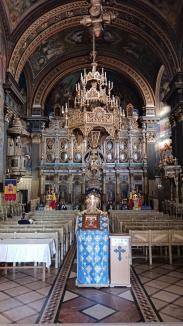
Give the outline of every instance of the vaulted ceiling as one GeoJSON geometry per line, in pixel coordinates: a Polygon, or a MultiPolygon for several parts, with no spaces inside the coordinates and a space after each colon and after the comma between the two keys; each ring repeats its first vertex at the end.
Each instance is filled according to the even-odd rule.
{"type": "MultiPolygon", "coordinates": [[[[27,89],[32,95],[31,101],[34,102],[33,97],[38,96],[47,87],[51,91],[57,85],[59,80],[70,74],[81,70],[85,65],[89,65],[91,61],[90,53],[92,46],[92,42],[89,30],[81,25],[80,21],[88,12],[90,1],[26,0],[1,0],[0,7],[6,39],[7,57],[7,70],[15,79],[18,84],[23,73],[27,81],[27,89]]],[[[155,95],[160,68],[164,65],[164,79],[170,81],[176,72],[182,69],[183,63],[183,33],[181,24],[183,16],[183,0],[104,0],[103,5],[104,11],[109,10],[115,13],[116,19],[109,25],[105,26],[103,34],[96,42],[97,58],[98,64],[106,69],[113,71],[121,75],[123,80],[127,79],[139,90],[143,82],[155,95]]]]}

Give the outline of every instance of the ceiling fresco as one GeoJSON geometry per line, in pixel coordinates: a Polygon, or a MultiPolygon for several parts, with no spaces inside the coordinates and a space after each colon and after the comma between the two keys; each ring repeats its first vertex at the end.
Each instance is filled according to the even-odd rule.
{"type": "Polygon", "coordinates": [[[148,0],[146,1],[153,5],[156,9],[158,9],[161,14],[165,17],[172,27],[176,27],[175,26],[177,22],[177,18],[179,15],[183,6],[183,1],[181,0],[148,0]]]}
{"type": "MultiPolygon", "coordinates": [[[[8,10],[8,14],[10,21],[11,29],[14,29],[22,19],[31,9],[34,10],[36,6],[42,3],[46,2],[46,0],[3,0],[6,4],[8,10]]],[[[180,13],[182,5],[183,5],[182,0],[144,0],[144,2],[149,3],[154,6],[171,25],[173,28],[176,24],[177,18],[180,13]]],[[[112,1],[105,1],[107,3],[112,1]]],[[[121,0],[120,1],[118,0],[121,4],[121,0]]],[[[52,2],[55,0],[51,0],[52,2]]]]}
{"type": "MultiPolygon", "coordinates": [[[[124,31],[120,31],[116,28],[107,27],[105,30],[102,37],[96,41],[96,48],[98,55],[108,54],[107,55],[121,59],[128,64],[134,67],[143,74],[149,81],[152,86],[154,86],[157,74],[161,63],[157,56],[144,41],[135,36],[124,31]]],[[[65,55],[65,58],[72,55],[74,46],[74,55],[87,54],[91,53],[92,41],[88,30],[81,28],[82,29],[68,30],[57,34],[40,45],[31,57],[29,61],[32,69],[34,78],[51,62],[59,57],[61,61],[65,55]]]]}
{"type": "Polygon", "coordinates": [[[9,15],[9,18],[11,29],[14,29],[18,24],[21,20],[23,15],[27,13],[31,6],[36,5],[45,1],[46,0],[6,0],[5,2],[7,6],[9,15]]]}
{"type": "MultiPolygon", "coordinates": [[[[45,103],[45,114],[48,115],[53,112],[53,108],[55,104],[65,105],[66,102],[71,106],[75,105],[74,104],[75,87],[77,82],[80,80],[80,76],[82,71],[78,71],[73,73],[58,82],[49,94],[45,103]]],[[[125,108],[128,103],[132,103],[135,109],[139,110],[139,114],[142,114],[141,109],[144,105],[143,100],[135,84],[124,76],[116,72],[108,70],[105,70],[107,75],[108,80],[113,81],[114,86],[113,90],[113,94],[120,97],[121,107],[125,108]]]]}

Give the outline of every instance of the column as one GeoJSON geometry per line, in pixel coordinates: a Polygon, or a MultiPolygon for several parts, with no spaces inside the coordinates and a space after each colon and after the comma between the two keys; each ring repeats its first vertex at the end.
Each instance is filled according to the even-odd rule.
{"type": "Polygon", "coordinates": [[[84,155],[86,154],[87,148],[87,137],[85,137],[83,141],[83,148],[82,159],[82,163],[84,163],[84,155]]]}
{"type": "Polygon", "coordinates": [[[40,193],[40,167],[41,157],[40,153],[41,135],[39,134],[32,134],[32,155],[32,195],[32,199],[39,197],[40,193]]]}
{"type": "Polygon", "coordinates": [[[68,187],[69,199],[69,203],[72,204],[73,202],[72,196],[73,192],[73,176],[71,173],[68,178],[68,187]]]}
{"type": "Polygon", "coordinates": [[[156,159],[156,152],[155,147],[157,132],[157,125],[159,121],[159,118],[155,116],[152,115],[155,114],[155,108],[151,107],[152,108],[146,108],[146,116],[142,118],[143,128],[143,132],[145,132],[146,140],[144,147],[145,152],[144,153],[145,157],[144,158],[144,173],[145,175],[144,182],[148,184],[144,184],[145,188],[145,202],[149,201],[149,185],[148,180],[154,180],[158,163],[156,159]]]}
{"type": "Polygon", "coordinates": [[[182,168],[183,166],[183,153],[182,149],[183,129],[183,72],[179,71],[174,77],[172,81],[169,86],[170,90],[168,94],[166,96],[166,101],[171,107],[171,112],[170,117],[172,128],[172,138],[173,152],[175,156],[178,160],[178,164],[180,164],[182,168]]]}
{"type": "Polygon", "coordinates": [[[117,139],[115,143],[115,162],[118,163],[119,163],[119,139],[117,139]]]}
{"type": "Polygon", "coordinates": [[[41,180],[40,178],[40,192],[42,199],[45,193],[45,176],[42,172],[40,175],[41,180]]]}
{"type": "Polygon", "coordinates": [[[102,209],[105,210],[106,208],[106,172],[103,172],[102,177],[102,209]]]}
{"type": "Polygon", "coordinates": [[[157,165],[156,158],[155,144],[156,140],[157,130],[157,123],[159,122],[159,118],[155,117],[143,117],[143,122],[146,123],[146,144],[147,162],[147,168],[148,178],[150,179],[154,179],[155,173],[156,175],[155,169],[157,165]]]}
{"type": "Polygon", "coordinates": [[[75,137],[72,133],[71,138],[71,144],[70,157],[70,161],[73,162],[74,156],[74,139],[75,137]]]}
{"type": "Polygon", "coordinates": [[[119,209],[120,199],[121,199],[120,196],[120,179],[119,177],[120,175],[118,171],[116,171],[116,192],[115,196],[116,194],[115,199],[116,209],[119,209]]]}
{"type": "MultiPolygon", "coordinates": [[[[2,185],[4,180],[5,172],[5,160],[6,156],[4,155],[5,153],[5,148],[4,137],[5,133],[4,118],[4,93],[3,84],[5,81],[6,61],[5,49],[5,45],[3,35],[4,34],[3,31],[0,25],[0,159],[0,184],[2,185]],[[4,161],[3,159],[4,157],[4,161]]],[[[1,193],[0,195],[0,205],[1,203],[1,193]]],[[[3,186],[1,186],[1,190],[3,190],[3,186]]]]}
{"type": "Polygon", "coordinates": [[[85,196],[85,172],[83,172],[82,175],[82,189],[81,200],[82,204],[84,204],[85,196]]]}

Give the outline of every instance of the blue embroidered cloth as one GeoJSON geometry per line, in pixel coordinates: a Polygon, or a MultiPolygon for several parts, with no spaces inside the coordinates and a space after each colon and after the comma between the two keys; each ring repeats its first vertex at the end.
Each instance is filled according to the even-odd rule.
{"type": "Polygon", "coordinates": [[[77,236],[77,286],[88,286],[100,287],[109,285],[109,226],[108,217],[104,216],[100,216],[100,230],[86,230],[82,229],[82,217],[78,217],[77,236]]]}

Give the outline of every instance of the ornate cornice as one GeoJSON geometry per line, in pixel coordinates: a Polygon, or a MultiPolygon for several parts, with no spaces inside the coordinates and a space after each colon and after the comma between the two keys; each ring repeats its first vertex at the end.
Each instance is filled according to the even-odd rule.
{"type": "MultiPolygon", "coordinates": [[[[81,15],[86,14],[88,9],[88,3],[85,1],[76,1],[78,2],[71,3],[57,7],[44,14],[28,27],[22,35],[14,48],[9,64],[8,71],[10,71],[17,81],[18,81],[21,72],[27,60],[42,41],[54,34],[70,27],[79,26],[81,15]]],[[[117,8],[113,7],[105,7],[113,10],[118,17],[115,21],[114,25],[121,29],[125,29],[138,35],[148,41],[154,49],[162,58],[162,59],[168,67],[170,74],[173,74],[179,65],[177,57],[171,41],[163,31],[151,20],[137,11],[128,7],[118,6],[117,8]]]]}
{"type": "MultiPolygon", "coordinates": [[[[58,81],[63,78],[71,72],[91,67],[91,63],[88,62],[88,56],[83,56],[85,57],[75,58],[71,59],[60,64],[50,71],[47,74],[39,85],[36,91],[33,98],[33,105],[40,105],[43,109],[46,98],[51,90],[58,81]]],[[[137,72],[129,66],[116,59],[103,56],[98,56],[98,62],[100,66],[104,66],[106,68],[110,68],[124,74],[134,82],[138,88],[143,97],[146,106],[154,106],[155,103],[153,90],[145,79],[137,72]]]]}

